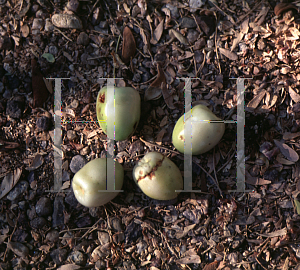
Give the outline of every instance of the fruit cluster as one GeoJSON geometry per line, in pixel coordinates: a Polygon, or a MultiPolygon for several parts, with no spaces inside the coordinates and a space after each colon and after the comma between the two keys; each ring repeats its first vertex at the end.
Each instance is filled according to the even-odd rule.
{"type": "MultiPolygon", "coordinates": [[[[96,105],[97,118],[100,126],[105,134],[110,138],[119,141],[129,138],[134,132],[140,120],[141,102],[139,93],[134,89],[130,87],[104,87],[98,93],[96,105]]],[[[72,186],[76,198],[83,205],[89,207],[96,207],[105,204],[116,197],[123,184],[124,172],[123,167],[112,159],[108,158],[99,158],[91,161],[76,173],[72,182],[72,186]],[[108,192],[107,187],[107,167],[114,168],[115,187],[116,192],[108,192]]],[[[181,116],[175,125],[172,136],[173,145],[179,152],[184,153],[187,146],[185,141],[186,135],[191,136],[191,148],[185,152],[194,155],[202,154],[213,148],[221,139],[225,130],[225,123],[216,121],[221,120],[215,115],[204,105],[198,105],[193,107],[191,111],[181,116]],[[185,129],[190,126],[190,130],[185,129]]],[[[177,166],[168,158],[157,152],[149,152],[137,164],[133,170],[133,178],[136,183],[145,194],[153,199],[162,200],[170,200],[176,198],[183,187],[183,181],[181,173],[177,166]]]]}

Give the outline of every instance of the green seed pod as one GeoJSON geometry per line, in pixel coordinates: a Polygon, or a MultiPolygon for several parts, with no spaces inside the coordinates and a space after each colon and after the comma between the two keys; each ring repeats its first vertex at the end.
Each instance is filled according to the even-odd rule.
{"type": "MultiPolygon", "coordinates": [[[[119,192],[101,192],[101,190],[106,190],[106,177],[107,161],[112,168],[113,164],[113,159],[109,158],[99,158],[93,160],[89,162],[75,174],[72,182],[72,186],[76,199],[83,205],[87,207],[97,207],[105,204],[110,201],[117,196],[119,192]]],[[[115,190],[121,190],[123,184],[124,172],[122,165],[115,161],[115,190]]],[[[107,181],[114,181],[114,179],[108,179],[107,181]]]]}
{"type": "Polygon", "coordinates": [[[151,198],[158,200],[170,200],[175,198],[180,194],[176,190],[183,190],[183,181],[180,170],[178,168],[170,159],[157,152],[150,152],[145,155],[138,163],[133,170],[133,178],[136,183],[145,194],[151,198]]]}
{"type": "Polygon", "coordinates": [[[183,115],[180,117],[175,126],[173,131],[172,138],[173,144],[179,152],[184,153],[184,145],[185,137],[184,133],[185,121],[187,126],[191,125],[190,123],[192,119],[192,136],[191,140],[192,144],[192,155],[198,155],[204,153],[212,149],[221,139],[224,133],[225,129],[225,123],[211,123],[206,121],[213,120],[221,120],[209,109],[203,105],[195,105],[185,116],[183,115]],[[195,122],[201,120],[207,120],[202,122],[195,122]],[[184,122],[184,118],[186,119],[184,122]]]}
{"type": "Polygon", "coordinates": [[[130,87],[114,87],[115,93],[112,93],[110,100],[108,101],[107,88],[105,85],[99,92],[97,98],[96,106],[97,118],[101,128],[106,135],[113,140],[115,133],[115,140],[120,141],[124,140],[128,138],[132,135],[136,128],[138,124],[140,119],[141,107],[141,102],[139,93],[134,89],[130,87]],[[113,113],[115,113],[115,122],[113,117],[113,113]]]}

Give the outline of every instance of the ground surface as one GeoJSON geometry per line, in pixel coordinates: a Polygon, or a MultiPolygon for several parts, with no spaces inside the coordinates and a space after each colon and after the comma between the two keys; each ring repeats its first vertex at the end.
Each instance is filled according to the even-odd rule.
{"type": "Polygon", "coordinates": [[[300,192],[300,95],[299,2],[279,4],[273,1],[142,1],[69,1],[24,1],[2,0],[0,4],[0,173],[1,184],[0,243],[0,257],[2,269],[224,269],[299,269],[300,192]],[[249,78],[245,83],[245,123],[246,189],[253,192],[240,193],[227,191],[236,189],[236,124],[226,124],[226,131],[220,143],[212,151],[193,157],[193,189],[201,192],[181,193],[175,201],[159,202],[146,197],[132,180],[132,168],[149,151],[158,151],[167,156],[184,172],[183,157],[172,145],[172,131],[177,120],[184,112],[184,82],[180,77],[200,78],[192,80],[192,104],[205,104],[219,117],[225,120],[237,120],[237,77],[249,78]],[[84,208],[76,200],[70,186],[73,177],[81,163],[106,156],[107,139],[96,121],[96,96],[108,77],[115,77],[117,85],[134,87],[141,94],[142,112],[140,123],[132,137],[116,144],[116,157],[125,169],[123,191],[112,202],[97,208],[84,208]],[[62,192],[48,192],[54,189],[53,141],[54,137],[54,81],[45,84],[43,78],[70,78],[62,80],[62,192]]]}

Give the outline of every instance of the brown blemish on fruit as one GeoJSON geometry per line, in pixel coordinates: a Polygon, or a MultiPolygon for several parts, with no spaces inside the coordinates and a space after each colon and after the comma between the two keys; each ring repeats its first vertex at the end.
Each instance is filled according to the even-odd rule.
{"type": "Polygon", "coordinates": [[[184,136],[180,135],[179,138],[181,141],[184,141],[184,136]]]}
{"type": "MultiPolygon", "coordinates": [[[[138,180],[137,178],[137,182],[140,182],[138,181],[142,180],[148,176],[149,176],[150,180],[153,180],[154,176],[155,178],[155,173],[154,173],[158,168],[159,167],[161,166],[163,161],[165,157],[163,156],[162,160],[159,160],[156,165],[156,166],[153,167],[152,171],[148,174],[144,176],[139,178],[138,180]]],[[[141,174],[141,171],[139,171],[139,174],[141,174]]]]}
{"type": "Polygon", "coordinates": [[[100,103],[104,103],[105,101],[105,93],[103,93],[99,95],[99,99],[98,99],[100,103]]]}

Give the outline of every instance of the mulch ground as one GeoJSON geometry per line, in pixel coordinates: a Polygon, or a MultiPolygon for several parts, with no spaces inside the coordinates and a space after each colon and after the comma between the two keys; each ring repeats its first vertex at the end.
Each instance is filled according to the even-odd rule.
{"type": "Polygon", "coordinates": [[[300,31],[299,2],[279,3],[272,1],[166,1],[143,0],[119,1],[36,1],[0,0],[0,7],[0,207],[0,269],[171,269],[247,269],[300,269],[300,161],[300,65],[300,31]],[[220,142],[213,150],[193,157],[192,171],[193,189],[202,192],[182,192],[174,201],[156,201],[146,196],[133,181],[132,170],[136,163],[148,152],[157,151],[171,159],[184,175],[184,156],[176,150],[172,143],[172,132],[176,122],[185,110],[184,96],[185,82],[182,78],[198,78],[192,80],[192,105],[204,104],[223,120],[237,121],[237,77],[245,78],[245,151],[246,189],[252,192],[229,192],[236,189],[237,155],[236,139],[237,127],[235,123],[226,124],[225,134],[220,142]],[[142,102],[141,118],[135,133],[128,140],[116,142],[115,157],[125,170],[123,192],[106,205],[95,208],[86,208],[78,203],[71,188],[72,179],[81,164],[107,155],[107,138],[96,120],[96,98],[99,91],[106,83],[105,78],[116,78],[116,86],[133,86],[140,94],[142,102]],[[60,192],[54,192],[54,117],[61,114],[62,146],[62,187],[60,192]],[[55,82],[44,78],[63,78],[61,85],[61,112],[54,107],[55,82]]]}

